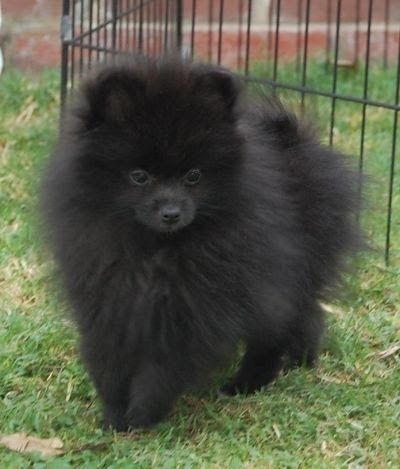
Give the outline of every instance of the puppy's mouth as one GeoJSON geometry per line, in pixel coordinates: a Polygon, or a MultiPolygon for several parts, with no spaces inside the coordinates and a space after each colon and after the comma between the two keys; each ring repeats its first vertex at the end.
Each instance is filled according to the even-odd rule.
{"type": "Polygon", "coordinates": [[[175,217],[162,218],[158,223],[157,230],[161,233],[167,236],[172,236],[180,232],[185,229],[189,225],[190,225],[194,218],[193,216],[190,216],[190,214],[180,213],[180,215],[175,217]]]}
{"type": "Polygon", "coordinates": [[[168,237],[173,235],[179,232],[186,227],[186,224],[182,222],[177,222],[179,223],[171,224],[164,224],[160,226],[159,225],[158,231],[168,237]]]}

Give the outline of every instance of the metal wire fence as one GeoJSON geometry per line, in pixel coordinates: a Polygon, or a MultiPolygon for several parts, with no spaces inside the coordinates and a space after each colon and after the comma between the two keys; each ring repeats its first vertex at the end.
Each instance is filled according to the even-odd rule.
{"type": "Polygon", "coordinates": [[[226,66],[243,75],[247,81],[268,88],[272,92],[278,92],[300,110],[312,115],[320,124],[322,134],[328,144],[334,144],[357,156],[360,170],[372,175],[371,197],[375,214],[366,229],[373,236],[376,246],[384,251],[385,262],[389,262],[389,255],[399,254],[400,234],[400,216],[395,206],[400,200],[396,165],[400,84],[400,0],[128,0],[64,0],[61,26],[62,60],[61,101],[63,105],[79,79],[96,64],[109,61],[117,55],[138,53],[156,56],[175,49],[188,56],[226,66]]]}

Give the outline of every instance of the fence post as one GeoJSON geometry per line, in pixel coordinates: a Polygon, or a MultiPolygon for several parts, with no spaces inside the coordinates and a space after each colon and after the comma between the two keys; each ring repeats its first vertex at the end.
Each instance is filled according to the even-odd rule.
{"type": "Polygon", "coordinates": [[[61,113],[62,114],[64,107],[66,99],[68,79],[68,63],[69,49],[71,38],[71,29],[69,13],[70,13],[70,0],[63,0],[62,14],[60,28],[61,50],[61,78],[60,91],[61,113]]]}
{"type": "Polygon", "coordinates": [[[116,45],[117,25],[117,21],[118,7],[117,0],[113,0],[112,3],[112,13],[111,11],[112,17],[112,57],[114,58],[116,54],[116,45]]]}
{"type": "Polygon", "coordinates": [[[176,0],[176,45],[178,50],[181,51],[182,49],[182,40],[183,14],[183,1],[181,0],[176,0]]]}

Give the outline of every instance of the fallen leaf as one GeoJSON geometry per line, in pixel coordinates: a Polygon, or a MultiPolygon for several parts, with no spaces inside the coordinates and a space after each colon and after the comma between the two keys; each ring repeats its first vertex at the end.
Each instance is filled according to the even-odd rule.
{"type": "Polygon", "coordinates": [[[10,450],[22,453],[38,452],[44,457],[55,456],[63,454],[63,442],[57,437],[45,439],[29,436],[24,433],[16,433],[14,434],[0,436],[0,443],[10,449],[10,450]]]}

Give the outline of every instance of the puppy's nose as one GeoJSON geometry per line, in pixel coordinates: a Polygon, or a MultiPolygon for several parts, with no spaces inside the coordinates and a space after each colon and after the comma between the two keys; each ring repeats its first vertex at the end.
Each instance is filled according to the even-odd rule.
{"type": "Polygon", "coordinates": [[[180,217],[181,211],[180,213],[180,208],[176,206],[166,206],[161,209],[161,215],[163,223],[168,224],[174,224],[178,222],[180,217]]]}

